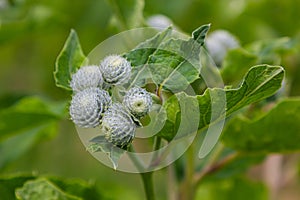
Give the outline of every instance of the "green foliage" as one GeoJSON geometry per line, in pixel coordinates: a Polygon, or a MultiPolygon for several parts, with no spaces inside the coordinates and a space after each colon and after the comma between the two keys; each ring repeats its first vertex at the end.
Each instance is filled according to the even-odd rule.
{"type": "MultiPolygon", "coordinates": [[[[238,110],[250,104],[261,100],[272,95],[281,87],[281,83],[284,75],[284,71],[282,67],[278,66],[263,65],[259,65],[250,69],[243,80],[240,87],[235,89],[207,89],[204,94],[195,96],[199,104],[200,121],[198,129],[203,130],[211,124],[223,119],[238,110]],[[216,109],[212,114],[212,104],[216,109]]],[[[175,135],[177,131],[175,128],[178,122],[177,118],[180,112],[180,107],[179,102],[176,96],[169,98],[164,105],[167,113],[167,122],[163,130],[158,134],[162,137],[170,141],[175,135]]]]}
{"type": "Polygon", "coordinates": [[[145,73],[145,70],[149,70],[154,83],[167,90],[174,92],[182,91],[187,88],[189,84],[195,81],[200,76],[200,52],[207,32],[208,32],[210,25],[203,25],[194,31],[191,38],[187,40],[170,38],[167,37],[171,32],[170,28],[139,45],[133,50],[124,56],[132,63],[133,67],[140,71],[136,73],[135,77],[141,73],[145,73]]]}
{"type": "Polygon", "coordinates": [[[149,76],[149,71],[146,64],[148,61],[150,56],[155,52],[157,48],[160,48],[160,44],[165,41],[169,39],[172,33],[172,28],[170,27],[159,33],[158,34],[151,38],[141,43],[134,49],[124,55],[125,58],[131,62],[132,68],[131,85],[137,85],[143,87],[146,83],[146,81],[150,75],[149,76]]]}
{"type": "Polygon", "coordinates": [[[78,198],[72,195],[67,194],[54,185],[52,183],[45,179],[41,178],[36,180],[26,182],[22,188],[16,190],[16,195],[18,199],[23,200],[35,200],[50,199],[69,200],[80,200],[80,198],[78,198]]]}
{"type": "Polygon", "coordinates": [[[70,85],[71,75],[76,72],[79,67],[85,62],[86,62],[86,58],[82,51],[77,34],[74,30],[71,30],[70,34],[67,40],[66,41],[64,46],[57,58],[55,65],[54,80],[55,78],[56,86],[67,90],[71,90],[70,85]]]}
{"type": "Polygon", "coordinates": [[[300,110],[300,99],[287,99],[282,101],[267,113],[257,119],[250,120],[242,116],[234,117],[229,123],[224,131],[222,139],[225,145],[240,151],[252,153],[252,152],[259,153],[268,153],[275,152],[280,153],[291,152],[300,150],[299,137],[299,129],[300,131],[299,122],[300,118],[299,114],[300,110]]]}
{"type": "Polygon", "coordinates": [[[250,68],[251,67],[257,64],[258,64],[258,60],[257,56],[244,49],[240,48],[230,50],[227,54],[222,64],[221,74],[223,79],[226,84],[236,84],[236,81],[243,77],[243,76],[250,68]]]}
{"type": "Polygon", "coordinates": [[[4,200],[16,200],[15,193],[15,189],[21,187],[25,182],[29,180],[34,179],[34,176],[32,175],[15,175],[17,176],[12,176],[0,177],[0,189],[1,199],[4,200]]]}
{"type": "Polygon", "coordinates": [[[229,89],[225,90],[226,92],[226,100],[227,104],[226,109],[226,114],[228,115],[240,109],[245,106],[255,102],[259,101],[268,97],[274,94],[281,86],[282,81],[284,77],[284,70],[282,67],[278,66],[263,65],[259,65],[250,69],[246,75],[242,83],[240,88],[236,89],[229,89]]]}
{"type": "Polygon", "coordinates": [[[93,183],[87,182],[80,179],[68,179],[59,177],[55,177],[51,176],[52,177],[46,177],[48,180],[59,188],[66,193],[71,194],[84,200],[97,199],[110,199],[105,197],[97,190],[97,189],[95,184],[93,183]]]}
{"type": "Polygon", "coordinates": [[[65,102],[59,103],[55,103],[41,99],[37,97],[26,97],[18,101],[15,105],[13,105],[5,109],[1,110],[0,115],[1,124],[0,129],[0,155],[1,153],[0,162],[0,169],[4,167],[9,163],[21,156],[35,144],[38,142],[55,136],[57,132],[57,121],[65,117],[65,110],[66,104],[65,102]]]}
{"type": "Polygon", "coordinates": [[[113,165],[113,168],[116,170],[118,166],[118,161],[125,151],[125,150],[115,146],[105,138],[106,137],[102,135],[94,137],[90,141],[91,143],[87,149],[93,153],[98,152],[103,152],[107,154],[108,154],[108,156],[113,165]]]}
{"type": "MultiPolygon", "coordinates": [[[[9,171],[37,170],[62,173],[75,162],[78,174],[85,176],[90,173],[95,178],[109,180],[109,192],[114,193],[115,200],[119,198],[118,186],[128,181],[122,174],[110,175],[98,170],[98,166],[84,168],[86,156],[68,149],[83,149],[71,142],[65,133],[74,132],[74,126],[63,126],[61,131],[66,137],[59,137],[54,144],[38,145],[38,153],[49,159],[58,151],[62,156],[76,154],[76,159],[70,163],[58,156],[58,166],[49,166],[36,159],[35,154],[26,154],[34,145],[57,135],[59,122],[66,117],[66,102],[58,103],[28,96],[37,93],[65,100],[67,96],[53,86],[49,72],[53,67],[53,60],[66,32],[71,28],[76,29],[80,35],[85,49],[91,49],[98,43],[114,33],[107,27],[109,19],[120,30],[141,27],[145,23],[143,17],[161,13],[171,18],[181,30],[191,32],[200,23],[212,22],[212,29],[226,28],[240,39],[241,48],[229,51],[220,70],[226,85],[225,89],[205,88],[197,63],[203,61],[198,57],[206,32],[199,28],[186,40],[173,38],[172,28],[167,29],[123,55],[133,63],[132,85],[145,86],[150,76],[162,90],[164,110],[156,114],[154,128],[164,126],[159,136],[170,141],[180,128],[184,130],[196,121],[200,133],[209,126],[237,111],[240,115],[232,117],[225,126],[222,141],[227,148],[235,149],[227,154],[236,153],[240,156],[214,171],[201,182],[197,197],[201,199],[267,199],[267,192],[264,186],[239,177],[246,173],[250,167],[260,162],[271,153],[287,153],[299,151],[298,123],[299,99],[285,99],[281,101],[265,101],[245,109],[240,109],[274,94],[279,87],[283,76],[283,70],[276,65],[284,66],[287,77],[285,88],[291,87],[292,95],[299,95],[299,36],[295,35],[299,33],[299,2],[292,0],[236,1],[228,0],[212,1],[208,0],[198,1],[191,0],[181,1],[168,0],[164,1],[122,0],[93,1],[92,0],[71,2],[46,0],[40,2],[20,0],[6,0],[0,2],[0,53],[1,57],[0,90],[0,167],[2,175],[9,171]],[[197,96],[189,96],[182,91],[191,83],[195,85],[197,96]],[[186,111],[193,116],[197,111],[192,106],[199,107],[201,115],[190,120],[181,117],[187,115],[180,110],[186,111]],[[2,93],[12,93],[12,96],[2,96],[2,93]],[[227,104],[221,102],[225,94],[227,104]],[[270,110],[261,110],[260,105],[263,109],[275,106],[270,110]],[[217,105],[212,113],[212,105],[217,105]],[[89,170],[81,174],[83,168],[89,170]],[[278,15],[279,10],[285,15],[278,15]],[[237,85],[245,74],[243,81],[237,85]],[[250,68],[257,64],[258,68],[250,68]]],[[[106,199],[99,194],[94,185],[80,181],[69,180],[64,178],[30,176],[0,177],[0,200],[16,200],[15,191],[17,187],[20,200],[30,191],[50,192],[62,199],[106,199]]],[[[69,83],[71,76],[86,60],[75,31],[71,31],[70,35],[56,62],[55,82],[58,87],[70,90],[69,83]]],[[[120,192],[123,199],[141,199],[137,185],[133,184],[120,192]]],[[[165,192],[165,183],[158,176],[155,183],[155,188],[165,192]]],[[[184,162],[180,177],[186,178],[184,171],[189,164],[184,162]]],[[[166,197],[157,192],[161,200],[166,197]]],[[[223,157],[214,160],[216,165],[223,157]]],[[[37,199],[48,198],[43,195],[37,199]]]]}
{"type": "Polygon", "coordinates": [[[250,44],[245,47],[247,48],[250,52],[255,54],[258,58],[259,63],[278,64],[280,61],[282,56],[296,50],[299,43],[299,38],[295,38],[283,37],[277,39],[267,40],[257,41],[250,44]]]}
{"type": "Polygon", "coordinates": [[[144,0],[107,0],[111,6],[114,12],[114,22],[117,23],[117,27],[121,27],[124,30],[132,28],[136,28],[142,26],[144,23],[143,13],[144,5],[144,0]]]}
{"type": "Polygon", "coordinates": [[[225,200],[237,199],[252,200],[252,199],[259,200],[263,200],[268,199],[268,192],[266,187],[261,183],[254,182],[249,180],[245,178],[237,177],[232,177],[234,178],[219,180],[217,185],[214,181],[213,181],[202,184],[197,192],[197,194],[196,199],[200,199],[213,200],[217,199],[220,200],[225,200]]]}
{"type": "Polygon", "coordinates": [[[208,175],[206,180],[211,181],[217,181],[225,179],[232,178],[239,176],[241,176],[249,170],[252,166],[257,165],[264,161],[265,157],[265,155],[250,154],[244,153],[245,154],[238,152],[238,153],[231,150],[228,154],[219,160],[226,159],[226,156],[235,155],[233,154],[237,153],[235,157],[231,158],[230,162],[229,162],[217,171],[209,176],[208,175]]]}
{"type": "Polygon", "coordinates": [[[0,138],[1,140],[11,135],[20,133],[20,132],[28,130],[36,127],[34,126],[46,124],[50,122],[56,121],[65,115],[65,108],[66,104],[64,103],[58,104],[43,100],[37,97],[27,97],[22,99],[12,106],[6,109],[1,110],[0,115],[1,124],[0,129],[1,133],[0,138]]]}
{"type": "Polygon", "coordinates": [[[49,199],[65,200],[68,199],[84,200],[99,199],[108,199],[98,192],[94,184],[78,179],[68,179],[60,177],[48,176],[25,175],[17,174],[3,177],[0,177],[0,186],[1,200],[15,200],[13,199],[27,200],[40,199],[38,200],[49,199]]]}

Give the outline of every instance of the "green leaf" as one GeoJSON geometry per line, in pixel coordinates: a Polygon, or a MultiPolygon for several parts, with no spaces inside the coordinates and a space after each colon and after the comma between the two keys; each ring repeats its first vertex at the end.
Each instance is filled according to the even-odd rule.
{"type": "Polygon", "coordinates": [[[284,77],[284,69],[280,66],[262,65],[258,65],[251,68],[245,77],[241,86],[237,89],[225,89],[226,93],[226,100],[227,104],[226,109],[226,114],[228,115],[240,109],[245,106],[250,104],[264,99],[274,94],[277,90],[281,88],[281,84],[284,77]]]}
{"type": "Polygon", "coordinates": [[[274,94],[277,90],[281,88],[281,83],[284,76],[284,71],[282,67],[278,66],[262,65],[257,65],[259,66],[252,67],[246,75],[240,87],[236,89],[220,89],[216,88],[207,90],[202,96],[197,96],[199,104],[200,111],[199,132],[204,131],[209,131],[204,139],[199,153],[199,157],[203,157],[207,155],[214,146],[220,136],[222,130],[221,129],[222,121],[236,111],[252,103],[257,102],[274,94]]]}
{"type": "Polygon", "coordinates": [[[116,170],[118,166],[118,162],[121,157],[125,152],[125,150],[118,147],[117,147],[107,140],[104,135],[100,135],[95,137],[90,140],[91,144],[89,145],[87,149],[92,153],[101,152],[103,152],[107,154],[113,165],[113,168],[116,170]]]}
{"type": "MultiPolygon", "coordinates": [[[[259,66],[252,67],[246,75],[240,87],[236,89],[230,89],[226,88],[224,89],[217,88],[211,89],[207,89],[204,94],[195,96],[198,102],[199,112],[200,117],[199,122],[199,132],[203,131],[211,125],[216,123],[238,110],[252,103],[257,102],[272,95],[281,87],[281,83],[284,75],[284,71],[282,67],[278,66],[262,65],[257,65],[259,66]]],[[[179,101],[177,97],[172,97],[164,104],[167,114],[167,122],[165,126],[158,135],[170,141],[176,134],[176,124],[181,122],[177,120],[180,115],[181,109],[179,101]]]]}
{"type": "Polygon", "coordinates": [[[66,106],[66,102],[55,103],[50,101],[47,101],[37,97],[26,97],[22,99],[14,105],[5,109],[0,110],[0,141],[10,136],[28,131],[37,127],[57,121],[62,118],[66,116],[65,108],[66,106]]]}
{"type": "MultiPolygon", "coordinates": [[[[55,190],[54,193],[59,192],[69,198],[71,194],[71,198],[87,200],[96,199],[108,199],[101,194],[97,189],[95,184],[91,183],[87,183],[86,181],[79,179],[68,179],[60,177],[52,176],[40,176],[34,175],[14,174],[0,177],[0,188],[1,200],[16,200],[16,191],[21,192],[23,196],[21,199],[27,199],[24,197],[24,193],[28,193],[30,189],[30,191],[37,191],[36,195],[41,195],[41,199],[52,199],[48,196],[43,196],[48,189],[52,190],[53,189],[55,190]],[[47,188],[50,186],[51,188],[47,188]]],[[[27,198],[32,199],[34,194],[30,194],[27,198]]],[[[66,199],[61,197],[63,196],[59,196],[55,199],[66,199]]]]}
{"type": "Polygon", "coordinates": [[[240,151],[266,153],[276,152],[280,153],[291,152],[300,150],[300,137],[299,133],[300,127],[299,120],[300,122],[300,99],[287,99],[282,101],[274,108],[264,115],[257,119],[251,120],[244,118],[246,117],[239,116],[230,121],[223,134],[222,140],[225,145],[240,151]]]}
{"type": "Polygon", "coordinates": [[[149,61],[149,69],[152,75],[152,78],[155,83],[164,89],[171,91],[174,93],[185,90],[189,85],[191,83],[198,79],[200,75],[201,66],[200,63],[200,52],[203,50],[202,46],[204,42],[205,37],[211,25],[203,25],[194,31],[192,35],[193,37],[187,40],[177,39],[171,39],[167,41],[162,43],[158,49],[150,56],[149,61]]]}
{"type": "MultiPolygon", "coordinates": [[[[148,73],[150,72],[152,81],[164,89],[171,91],[174,93],[186,89],[188,85],[200,77],[200,54],[206,33],[209,29],[209,25],[204,25],[193,32],[193,37],[186,40],[180,39],[176,39],[168,37],[171,32],[170,28],[152,38],[144,43],[143,45],[139,46],[124,56],[132,63],[134,69],[139,71],[138,73],[134,73],[135,78],[142,74],[148,73]]],[[[144,76],[143,79],[147,79],[144,76]]]]}
{"type": "Polygon", "coordinates": [[[0,160],[0,169],[3,169],[5,166],[14,161],[24,154],[33,146],[39,142],[53,137],[57,132],[57,123],[53,122],[51,123],[49,122],[48,124],[40,125],[33,128],[29,130],[23,132],[17,135],[15,135],[1,142],[0,143],[0,153],[1,155],[0,160]]]}
{"type": "Polygon", "coordinates": [[[108,199],[101,195],[100,193],[97,189],[95,184],[89,182],[87,183],[86,181],[79,179],[67,179],[60,177],[53,177],[51,176],[46,178],[58,187],[63,191],[67,193],[81,198],[85,200],[100,199],[108,199]]]}
{"type": "Polygon", "coordinates": [[[1,199],[4,200],[16,200],[15,193],[15,189],[20,187],[27,181],[35,178],[34,176],[30,175],[12,175],[14,176],[10,176],[0,177],[0,189],[1,199]]]}
{"type": "Polygon", "coordinates": [[[262,63],[275,64],[280,63],[281,56],[288,53],[295,51],[299,43],[299,39],[297,38],[282,37],[282,38],[268,40],[258,41],[251,44],[246,47],[249,51],[257,55],[258,59],[259,57],[259,62],[262,63]]]}
{"type": "Polygon", "coordinates": [[[7,93],[9,94],[4,94],[0,96],[0,110],[2,110],[13,105],[21,99],[25,97],[27,95],[22,94],[12,93],[7,93]]]}
{"type": "Polygon", "coordinates": [[[50,199],[67,200],[82,200],[82,198],[81,198],[67,194],[51,182],[46,179],[42,178],[39,178],[39,179],[27,181],[23,186],[23,187],[16,190],[16,193],[17,199],[22,200],[46,200],[50,199]]]}
{"type": "Polygon", "coordinates": [[[235,84],[237,80],[238,80],[243,77],[243,76],[250,68],[256,64],[257,64],[258,59],[256,55],[249,52],[244,49],[240,48],[239,48],[228,51],[222,65],[221,73],[223,80],[226,84],[235,84]]]}
{"type": "Polygon", "coordinates": [[[197,132],[198,126],[199,117],[199,112],[197,99],[192,96],[189,96],[182,92],[174,95],[167,100],[164,104],[158,115],[161,116],[160,120],[165,120],[165,124],[158,134],[158,136],[162,137],[170,142],[176,135],[176,138],[180,138],[188,134],[197,132]]]}
{"type": "Polygon", "coordinates": [[[228,179],[218,180],[217,185],[215,180],[213,181],[208,181],[201,184],[197,192],[195,199],[216,200],[230,200],[234,199],[253,200],[253,199],[258,200],[263,200],[268,199],[268,191],[266,186],[261,183],[252,181],[247,179],[243,177],[235,177],[228,179]]]}
{"type": "Polygon", "coordinates": [[[205,24],[207,25],[204,25],[198,28],[192,32],[192,36],[195,41],[196,41],[202,46],[204,43],[205,38],[209,29],[210,29],[210,24],[205,24]]]}
{"type": "Polygon", "coordinates": [[[56,103],[49,101],[43,100],[37,97],[25,97],[19,101],[14,105],[8,108],[4,109],[0,111],[0,155],[1,153],[0,162],[0,169],[1,169],[11,162],[17,159],[39,141],[51,138],[57,133],[57,122],[66,116],[65,108],[67,104],[64,102],[56,103]]]}
{"type": "Polygon", "coordinates": [[[135,48],[129,52],[124,55],[125,58],[129,61],[130,61],[132,66],[133,66],[132,70],[131,81],[130,79],[131,86],[137,85],[141,87],[145,85],[146,84],[146,80],[151,77],[151,76],[147,67],[147,63],[150,56],[151,55],[155,52],[157,48],[159,48],[160,44],[167,39],[169,39],[172,32],[172,28],[170,27],[157,34],[153,37],[140,44],[135,48]]]}
{"type": "Polygon", "coordinates": [[[108,0],[108,1],[112,8],[114,12],[114,16],[116,19],[119,26],[122,30],[127,30],[133,28],[141,27],[144,23],[143,11],[144,7],[144,0],[108,0]]]}
{"type": "Polygon", "coordinates": [[[71,90],[70,86],[69,85],[71,79],[71,75],[76,72],[79,67],[85,62],[87,62],[85,56],[82,51],[80,43],[77,35],[75,31],[72,29],[65,43],[63,48],[58,56],[56,60],[55,67],[54,76],[55,82],[57,87],[60,87],[67,90],[71,90]]]}
{"type": "Polygon", "coordinates": [[[194,48],[196,50],[192,52],[194,52],[198,58],[198,65],[200,60],[199,56],[201,47],[198,43],[190,41],[184,41],[180,39],[171,39],[161,44],[160,49],[156,50],[154,54],[150,56],[149,60],[148,65],[149,70],[152,76],[152,80],[158,85],[164,89],[168,90],[174,93],[184,90],[188,87],[189,83],[193,82],[199,77],[200,71],[200,66],[195,66],[189,62],[190,56],[186,54],[190,54],[194,48]],[[187,55],[189,57],[183,57],[187,55]]]}

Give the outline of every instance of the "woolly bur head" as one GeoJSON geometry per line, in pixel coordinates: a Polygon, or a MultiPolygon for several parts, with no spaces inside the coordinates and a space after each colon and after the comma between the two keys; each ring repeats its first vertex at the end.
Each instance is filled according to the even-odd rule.
{"type": "Polygon", "coordinates": [[[150,94],[144,89],[137,87],[132,87],[125,95],[123,101],[123,103],[126,109],[128,109],[133,116],[137,118],[140,118],[148,114],[152,106],[152,98],[150,94]]]}
{"type": "Polygon", "coordinates": [[[100,64],[100,71],[102,72],[103,76],[105,82],[112,85],[119,85],[125,83],[130,78],[131,72],[131,64],[124,58],[120,56],[116,55],[111,55],[106,57],[105,57],[103,61],[100,64]]]}
{"type": "Polygon", "coordinates": [[[107,109],[111,104],[111,99],[108,93],[105,91],[98,88],[89,88],[75,94],[72,98],[71,103],[69,110],[71,118],[74,123],[80,127],[86,128],[90,128],[98,126],[102,117],[102,115],[107,109]]]}
{"type": "Polygon", "coordinates": [[[72,75],[72,79],[71,80],[70,85],[73,91],[78,92],[83,90],[87,88],[96,87],[100,87],[101,89],[103,82],[103,80],[101,72],[98,66],[83,66],[85,67],[81,67],[76,73],[72,75]]]}
{"type": "Polygon", "coordinates": [[[131,118],[130,114],[126,111],[122,104],[118,103],[115,103],[106,111],[104,117],[103,115],[101,127],[103,132],[104,132],[106,139],[114,145],[121,148],[125,148],[130,145],[135,135],[136,126],[131,118]]]}

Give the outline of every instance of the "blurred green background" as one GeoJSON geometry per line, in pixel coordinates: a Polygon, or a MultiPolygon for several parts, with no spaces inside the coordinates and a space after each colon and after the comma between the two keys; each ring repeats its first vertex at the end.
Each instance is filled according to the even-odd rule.
{"type": "MultiPolygon", "coordinates": [[[[86,54],[102,41],[123,30],[114,26],[111,19],[113,11],[108,1],[100,0],[87,0],[83,1],[77,0],[0,0],[0,89],[1,109],[7,107],[23,96],[36,95],[55,101],[70,99],[70,94],[55,86],[53,75],[55,60],[72,28],[78,33],[83,50],[86,54]]],[[[183,31],[189,33],[202,24],[211,23],[211,31],[218,29],[226,29],[237,36],[243,46],[258,40],[265,40],[288,36],[292,38],[298,37],[300,33],[300,1],[295,0],[185,0],[145,0],[144,14],[146,18],[154,14],[162,14],[167,16],[183,31]]],[[[142,183],[138,175],[116,172],[104,166],[87,153],[80,141],[72,121],[64,120],[59,124],[57,133],[37,143],[17,158],[0,169],[2,175],[18,172],[27,173],[36,172],[40,174],[48,174],[74,178],[82,178],[88,181],[93,180],[104,195],[113,199],[143,199],[143,192],[142,183]]],[[[288,75],[293,83],[291,95],[300,95],[298,76],[300,77],[299,55],[295,53],[284,57],[282,65],[289,65],[288,75]]],[[[165,199],[166,193],[161,186],[166,184],[166,175],[161,171],[155,174],[157,193],[160,199],[165,199]]]]}

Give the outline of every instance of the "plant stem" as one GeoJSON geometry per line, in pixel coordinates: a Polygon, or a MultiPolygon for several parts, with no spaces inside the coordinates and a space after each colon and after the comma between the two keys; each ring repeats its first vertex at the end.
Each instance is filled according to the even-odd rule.
{"type": "Polygon", "coordinates": [[[155,200],[154,190],[153,185],[152,172],[148,172],[144,173],[141,173],[141,176],[143,181],[146,197],[147,200],[155,200]]]}
{"type": "Polygon", "coordinates": [[[194,166],[194,150],[195,144],[193,143],[189,148],[186,153],[187,153],[187,164],[185,172],[185,178],[180,188],[179,199],[184,200],[193,200],[195,195],[195,188],[193,184],[194,166]]]}
{"type": "Polygon", "coordinates": [[[157,135],[154,140],[153,153],[152,158],[150,163],[149,168],[155,168],[159,163],[159,159],[157,158],[158,156],[158,152],[155,152],[160,148],[161,142],[161,137],[157,137],[157,135]]]}
{"type": "Polygon", "coordinates": [[[177,184],[177,180],[175,176],[175,173],[174,164],[172,164],[167,167],[167,185],[168,185],[167,189],[168,193],[167,191],[168,196],[167,196],[168,198],[166,199],[171,200],[177,200],[177,196],[176,192],[173,191],[176,191],[178,189],[177,184]]]}
{"type": "MultiPolygon", "coordinates": [[[[145,169],[139,158],[133,155],[130,156],[136,167],[140,170],[141,173],[140,174],[142,178],[143,183],[146,197],[147,200],[155,200],[154,190],[153,183],[152,175],[153,173],[152,171],[148,172],[141,172],[145,169]]],[[[154,148],[153,146],[154,151],[160,148],[161,140],[161,138],[157,137],[155,139],[154,148]]],[[[133,146],[130,146],[130,150],[131,152],[135,152],[133,146]]],[[[151,158],[154,159],[155,157],[151,158]]]]}
{"type": "Polygon", "coordinates": [[[214,163],[211,163],[211,165],[209,165],[204,169],[200,172],[196,174],[195,173],[194,180],[194,185],[197,187],[199,185],[203,178],[221,169],[236,159],[239,155],[239,153],[232,153],[223,159],[218,162],[214,163]]]}
{"type": "MultiPolygon", "coordinates": [[[[141,171],[145,170],[145,168],[143,164],[139,158],[135,155],[133,154],[129,154],[129,157],[132,161],[139,171],[139,172],[143,172],[141,171]]],[[[135,152],[134,148],[131,144],[129,148],[130,152],[135,152]]]]}
{"type": "Polygon", "coordinates": [[[157,88],[156,95],[159,97],[161,104],[163,104],[162,91],[162,85],[161,85],[157,88]]]}
{"type": "Polygon", "coordinates": [[[187,165],[186,174],[186,178],[187,184],[186,182],[187,192],[187,199],[192,200],[195,198],[195,188],[193,184],[193,179],[195,167],[194,164],[195,164],[194,157],[195,143],[192,143],[192,144],[189,149],[187,153],[187,165]]]}

